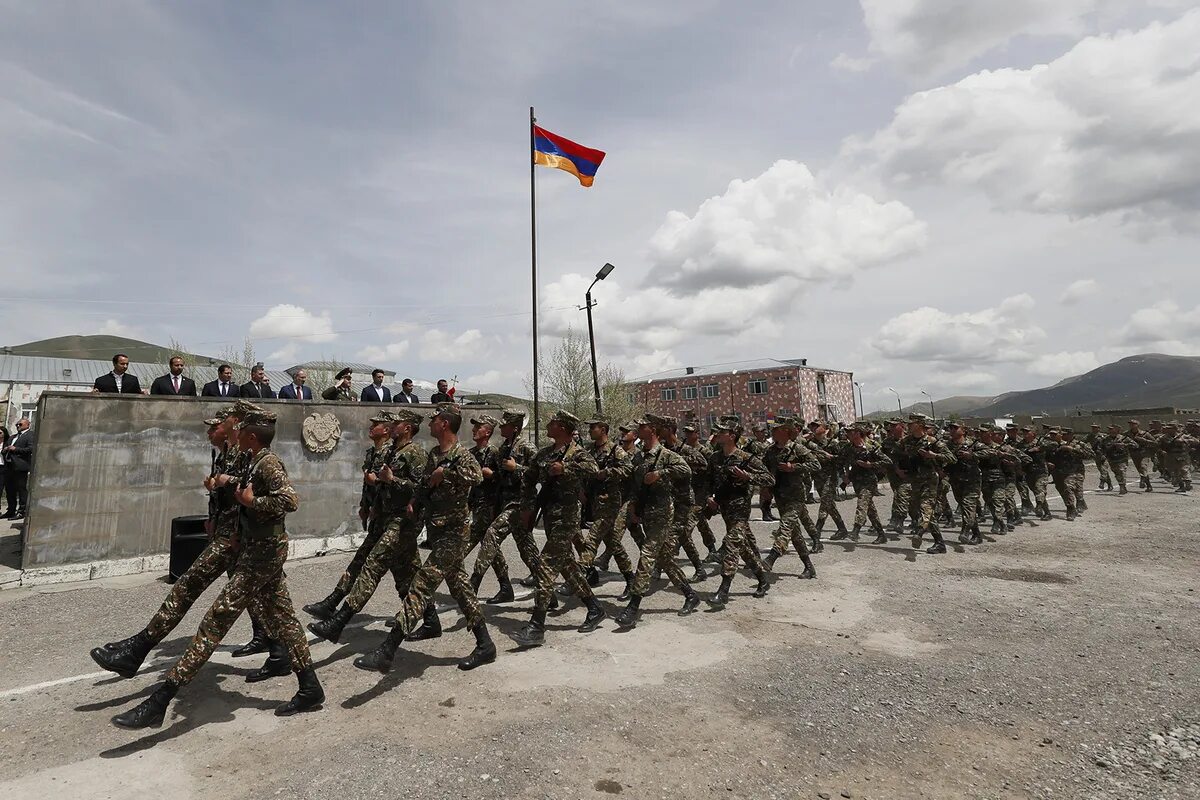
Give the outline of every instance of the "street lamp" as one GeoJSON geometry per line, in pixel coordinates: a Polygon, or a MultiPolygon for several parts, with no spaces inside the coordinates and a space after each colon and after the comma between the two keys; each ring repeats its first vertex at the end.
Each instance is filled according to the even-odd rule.
{"type": "Polygon", "coordinates": [[[934,402],[930,394],[921,389],[920,393],[929,399],[930,406],[931,410],[931,420],[936,422],[936,415],[934,406],[934,402]]]}
{"type": "Polygon", "coordinates": [[[595,278],[589,287],[585,295],[589,338],[594,388],[594,396],[597,415],[602,414],[602,404],[599,384],[592,313],[591,309],[595,304],[592,299],[591,292],[596,283],[607,278],[615,268],[611,263],[606,263],[596,274],[595,278]]]}
{"type": "Polygon", "coordinates": [[[861,419],[865,414],[865,408],[863,402],[863,383],[854,380],[854,385],[858,388],[859,402],[859,413],[858,418],[861,419]]]}
{"type": "Polygon", "coordinates": [[[903,409],[901,399],[899,395],[894,388],[888,387],[887,386],[887,390],[897,396],[898,410],[902,415],[903,409]]]}

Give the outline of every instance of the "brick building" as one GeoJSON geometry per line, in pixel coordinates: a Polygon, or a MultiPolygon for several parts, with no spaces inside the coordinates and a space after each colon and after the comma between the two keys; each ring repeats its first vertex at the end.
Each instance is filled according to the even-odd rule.
{"type": "Polygon", "coordinates": [[[747,425],[771,419],[778,415],[801,416],[807,421],[818,419],[841,422],[853,421],[857,416],[852,372],[809,367],[806,359],[761,359],[702,367],[689,367],[645,376],[630,382],[631,398],[635,404],[648,410],[682,419],[695,418],[707,433],[720,415],[734,413],[747,425]]]}

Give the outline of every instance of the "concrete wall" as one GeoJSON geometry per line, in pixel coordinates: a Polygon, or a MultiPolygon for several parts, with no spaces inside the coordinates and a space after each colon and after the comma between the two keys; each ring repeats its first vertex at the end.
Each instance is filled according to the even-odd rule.
{"type": "MultiPolygon", "coordinates": [[[[162,558],[139,568],[137,561],[169,552],[170,525],[173,517],[206,513],[208,497],[201,484],[210,467],[211,451],[202,421],[229,403],[212,400],[46,392],[41,396],[35,429],[36,443],[22,568],[27,571],[101,562],[124,562],[108,574],[155,568],[162,558]]],[[[357,510],[368,419],[383,406],[372,404],[301,403],[284,401],[259,401],[279,415],[274,448],[285,462],[300,498],[300,507],[287,521],[294,554],[317,552],[331,539],[360,532],[357,510]],[[304,448],[301,436],[303,419],[315,412],[333,412],[341,424],[342,436],[332,453],[315,455],[304,448]]],[[[460,438],[470,445],[469,410],[465,410],[460,438]]],[[[425,447],[433,446],[424,423],[418,438],[425,447]]],[[[408,406],[430,416],[432,406],[408,406]]]]}

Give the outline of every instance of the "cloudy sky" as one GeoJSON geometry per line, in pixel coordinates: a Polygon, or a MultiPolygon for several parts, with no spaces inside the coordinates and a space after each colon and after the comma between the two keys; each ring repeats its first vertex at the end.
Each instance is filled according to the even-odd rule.
{"type": "Polygon", "coordinates": [[[583,190],[567,173],[538,168],[539,254],[543,345],[586,321],[577,308],[592,274],[607,261],[617,269],[597,290],[598,349],[634,377],[667,368],[763,357],[796,358],[857,373],[869,410],[903,399],[1037,387],[1138,351],[1196,354],[1200,325],[1200,3],[1196,0],[910,0],[605,3],[552,15],[535,3],[71,3],[0,0],[0,271],[0,340],[11,343],[73,333],[118,333],[213,354],[248,337],[273,369],[318,357],[366,361],[421,378],[454,377],[471,389],[521,392],[530,352],[528,108],[534,104],[543,127],[609,153],[592,188],[583,190]]]}

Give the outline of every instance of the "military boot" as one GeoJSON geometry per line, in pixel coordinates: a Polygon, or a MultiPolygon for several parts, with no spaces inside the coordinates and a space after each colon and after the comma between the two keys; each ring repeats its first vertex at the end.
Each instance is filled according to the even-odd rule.
{"type": "Polygon", "coordinates": [[[640,595],[632,594],[627,605],[618,615],[614,620],[620,628],[631,628],[635,627],[638,619],[642,597],[640,595]]]}
{"type": "Polygon", "coordinates": [[[1089,509],[1085,499],[1082,496],[1077,499],[1077,511],[1080,513],[1085,512],[1089,509]]]}
{"type": "Polygon", "coordinates": [[[490,636],[486,623],[482,621],[470,629],[476,638],[476,646],[469,655],[458,663],[458,670],[469,671],[486,664],[493,663],[496,659],[497,651],[495,645],[490,636]]]}
{"type": "Polygon", "coordinates": [[[1123,483],[1120,485],[1118,495],[1124,495],[1128,493],[1127,485],[1123,483]]]}
{"type": "Polygon", "coordinates": [[[121,640],[104,644],[102,648],[106,650],[118,650],[126,648],[136,641],[139,637],[144,635],[145,631],[143,630],[134,635],[121,640]]]}
{"type": "Polygon", "coordinates": [[[441,637],[443,630],[434,604],[431,600],[426,603],[423,612],[423,620],[421,625],[406,637],[408,641],[418,641],[432,639],[441,637]]]}
{"type": "Polygon", "coordinates": [[[537,577],[531,574],[520,581],[521,585],[526,588],[535,588],[537,584],[537,577]]]}
{"type": "Polygon", "coordinates": [[[470,584],[473,592],[477,597],[484,576],[473,572],[470,577],[470,584]]]}
{"type": "Polygon", "coordinates": [[[319,601],[305,605],[302,610],[306,613],[320,620],[328,620],[336,611],[339,603],[344,599],[344,595],[340,592],[335,590],[327,597],[319,601]]]}
{"type": "Polygon", "coordinates": [[[134,677],[154,644],[149,635],[144,630],[127,639],[114,643],[114,648],[101,647],[93,649],[90,654],[94,661],[104,669],[113,672],[126,679],[134,677]]]}
{"type": "Polygon", "coordinates": [[[522,646],[539,646],[545,642],[545,626],[546,612],[535,608],[528,623],[513,637],[522,646]]]}
{"type": "Polygon", "coordinates": [[[773,546],[764,559],[764,563],[768,569],[774,570],[774,566],[778,559],[782,557],[783,553],[778,549],[773,546]]]}
{"type": "Polygon", "coordinates": [[[976,524],[971,527],[966,544],[977,545],[982,543],[982,538],[978,524],[976,524]]]}
{"type": "Polygon", "coordinates": [[[607,572],[609,570],[612,557],[611,551],[606,550],[595,562],[597,569],[603,572],[607,572]]]}
{"type": "Polygon", "coordinates": [[[514,601],[515,596],[512,584],[507,577],[500,578],[499,589],[496,595],[486,600],[486,604],[497,605],[514,601]]]}
{"type": "Polygon", "coordinates": [[[352,666],[367,671],[375,671],[385,674],[391,671],[397,649],[404,640],[405,635],[401,626],[395,626],[376,649],[355,659],[352,666]]]}
{"type": "Polygon", "coordinates": [[[703,582],[708,579],[708,575],[702,564],[701,565],[697,565],[690,580],[691,583],[703,582]]]}
{"type": "Polygon", "coordinates": [[[607,615],[603,607],[593,595],[585,600],[585,604],[588,610],[584,621],[578,629],[579,632],[584,633],[592,632],[598,628],[600,624],[607,615]]]}
{"type": "Polygon", "coordinates": [[[320,638],[334,643],[338,643],[345,627],[355,613],[347,604],[343,604],[329,619],[310,623],[306,628],[320,638]]]}
{"type": "Polygon", "coordinates": [[[252,617],[251,619],[253,631],[252,639],[244,645],[232,651],[232,657],[243,657],[267,652],[269,648],[269,640],[265,631],[261,628],[256,620],[252,617]]]}
{"type": "Polygon", "coordinates": [[[808,579],[816,579],[816,571],[812,561],[808,555],[802,554],[800,557],[804,567],[804,569],[800,575],[801,578],[808,579]]]}
{"type": "Polygon", "coordinates": [[[267,680],[274,677],[283,676],[292,673],[292,665],[290,656],[287,649],[281,642],[272,639],[269,643],[268,657],[262,667],[247,675],[245,680],[248,684],[267,680]]]}
{"type": "Polygon", "coordinates": [[[823,552],[824,548],[819,533],[810,534],[810,545],[809,550],[811,554],[815,554],[823,552]]]}
{"type": "Polygon", "coordinates": [[[711,599],[711,604],[724,607],[729,601],[729,592],[732,581],[732,576],[723,576],[721,584],[711,599]]]}
{"type": "Polygon", "coordinates": [[[132,709],[124,713],[113,717],[111,722],[118,727],[129,729],[141,729],[149,727],[160,727],[165,717],[166,711],[170,702],[178,692],[179,686],[169,682],[164,682],[146,699],[132,709]]]}
{"type": "Polygon", "coordinates": [[[876,525],[873,529],[876,536],[872,543],[878,545],[887,544],[888,540],[885,530],[882,525],[876,525]]]}
{"type": "Polygon", "coordinates": [[[833,534],[829,537],[831,541],[839,541],[845,539],[849,536],[849,532],[843,526],[839,526],[833,534]]]}
{"type": "Polygon", "coordinates": [[[708,563],[719,563],[721,560],[721,558],[717,551],[710,548],[704,560],[708,563]]]}
{"type": "Polygon", "coordinates": [[[637,575],[633,572],[622,573],[625,580],[625,590],[616,598],[620,602],[627,601],[632,596],[634,583],[637,575]]]}
{"type": "Polygon", "coordinates": [[[311,666],[297,673],[298,685],[298,690],[289,701],[276,708],[274,714],[281,717],[290,716],[304,712],[319,710],[325,699],[325,695],[314,670],[311,666]]]}
{"type": "Polygon", "coordinates": [[[930,530],[935,543],[925,551],[930,554],[943,554],[947,552],[947,549],[943,538],[940,533],[935,527],[930,530]]]}
{"type": "Polygon", "coordinates": [[[684,602],[678,613],[678,616],[686,616],[691,614],[698,608],[700,601],[699,595],[689,586],[684,586],[684,602]]]}
{"type": "Polygon", "coordinates": [[[589,587],[596,588],[601,585],[601,578],[600,571],[593,565],[587,569],[586,578],[589,587]]]}
{"type": "Polygon", "coordinates": [[[765,597],[770,587],[769,575],[764,571],[757,571],[756,576],[758,583],[753,594],[754,598],[761,598],[765,597]]]}
{"type": "Polygon", "coordinates": [[[1077,513],[1075,509],[1068,509],[1064,518],[1068,521],[1073,521],[1076,519],[1077,513]]]}

